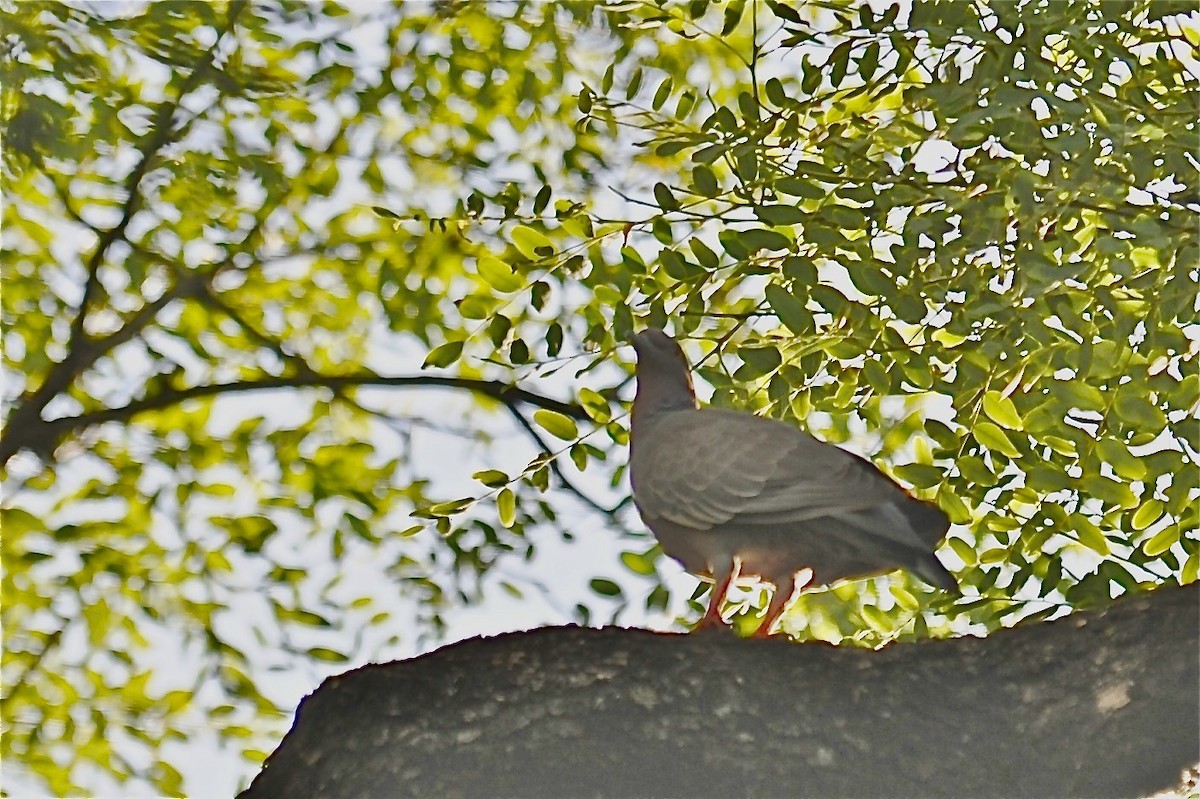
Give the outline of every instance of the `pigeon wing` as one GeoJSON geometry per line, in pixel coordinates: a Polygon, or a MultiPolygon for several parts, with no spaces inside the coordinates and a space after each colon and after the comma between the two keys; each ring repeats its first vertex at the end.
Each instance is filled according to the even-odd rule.
{"type": "Polygon", "coordinates": [[[636,444],[632,466],[635,498],[640,509],[650,517],[666,519],[689,529],[706,530],[730,524],[748,526],[797,524],[827,516],[866,511],[879,504],[904,498],[899,489],[867,462],[784,423],[734,411],[705,409],[672,411],[657,416],[636,444]]]}

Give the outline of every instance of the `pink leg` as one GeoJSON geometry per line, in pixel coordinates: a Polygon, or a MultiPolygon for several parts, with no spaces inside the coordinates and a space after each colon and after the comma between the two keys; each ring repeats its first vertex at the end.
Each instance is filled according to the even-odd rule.
{"type": "Polygon", "coordinates": [[[793,599],[812,579],[812,572],[801,573],[804,578],[802,582],[799,575],[793,575],[788,578],[775,581],[776,586],[762,622],[752,637],[757,638],[767,638],[772,636],[772,629],[778,619],[790,604],[793,599]]]}
{"type": "Polygon", "coordinates": [[[693,630],[724,626],[724,621],[721,615],[721,609],[729,588],[736,579],[740,570],[740,559],[735,558],[723,574],[714,570],[714,584],[711,591],[709,604],[706,613],[695,626],[693,630]]]}

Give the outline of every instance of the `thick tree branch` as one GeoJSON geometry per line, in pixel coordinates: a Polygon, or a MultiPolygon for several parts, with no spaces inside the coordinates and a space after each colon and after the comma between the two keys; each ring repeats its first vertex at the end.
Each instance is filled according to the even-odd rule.
{"type": "Polygon", "coordinates": [[[650,796],[1059,797],[1135,797],[1177,785],[1200,751],[1199,659],[1200,589],[1195,585],[1124,598],[1107,608],[975,637],[890,646],[882,650],[739,639],[728,633],[658,634],[642,630],[561,627],[465,641],[410,661],[371,665],[327,680],[301,704],[291,731],[242,797],[522,796],[646,797],[650,796]]]}

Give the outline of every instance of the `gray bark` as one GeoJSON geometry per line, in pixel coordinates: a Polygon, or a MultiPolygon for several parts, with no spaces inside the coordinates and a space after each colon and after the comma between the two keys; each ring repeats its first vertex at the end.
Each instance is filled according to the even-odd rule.
{"type": "Polygon", "coordinates": [[[842,797],[1139,797],[1179,784],[1182,771],[1200,760],[1200,584],[1139,595],[1103,609],[974,638],[896,645],[876,651],[774,640],[743,640],[721,632],[675,635],[628,629],[559,627],[462,642],[408,661],[371,665],[329,679],[300,705],[293,728],[246,792],[245,799],[422,796],[459,797],[837,796],[842,797]]]}

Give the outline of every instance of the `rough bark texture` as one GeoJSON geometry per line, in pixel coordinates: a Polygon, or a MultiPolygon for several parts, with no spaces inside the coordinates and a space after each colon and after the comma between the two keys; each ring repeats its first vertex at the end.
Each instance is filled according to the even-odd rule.
{"type": "Polygon", "coordinates": [[[878,651],[740,639],[721,633],[674,635],[627,629],[552,628],[462,642],[409,661],[367,666],[328,680],[301,704],[293,728],[243,797],[530,797],[765,796],[848,797],[1139,797],[1178,784],[1182,771],[1200,758],[1200,585],[1121,600],[1108,609],[973,638],[894,646],[878,651]]]}

